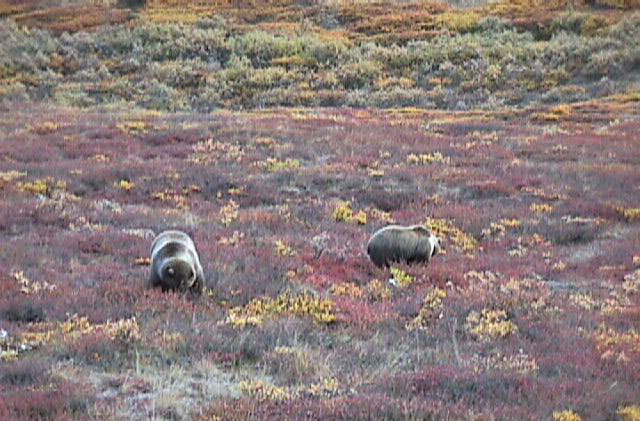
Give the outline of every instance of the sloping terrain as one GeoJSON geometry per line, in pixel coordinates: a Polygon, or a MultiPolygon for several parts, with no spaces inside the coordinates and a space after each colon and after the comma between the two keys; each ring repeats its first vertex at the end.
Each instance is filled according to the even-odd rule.
{"type": "Polygon", "coordinates": [[[576,2],[523,0],[490,4],[472,9],[454,9],[442,3],[419,1],[398,5],[382,2],[322,2],[310,5],[287,1],[255,6],[252,2],[231,6],[226,2],[150,2],[147,8],[132,10],[78,1],[64,6],[12,14],[0,24],[0,101],[36,100],[80,107],[100,105],[133,106],[164,111],[207,112],[217,109],[240,109],[282,106],[417,107],[460,110],[534,106],[579,101],[638,90],[640,62],[640,15],[633,8],[621,9],[581,6],[576,2]]]}
{"type": "MultiPolygon", "coordinates": [[[[477,15],[509,13],[499,24],[499,40],[489,28],[422,39],[423,45],[361,41],[349,21],[364,25],[366,18],[339,21],[344,45],[325,49],[325,35],[291,32],[288,36],[253,32],[229,9],[225,17],[193,22],[153,22],[171,5],[156,1],[133,13],[106,3],[101,6],[127,13],[127,24],[102,23],[91,32],[59,32],[16,23],[28,10],[14,11],[1,21],[0,95],[0,420],[102,419],[295,420],[450,419],[640,420],[640,96],[636,82],[638,16],[625,9],[556,6],[533,34],[520,24],[518,1],[472,9],[477,15]],[[486,67],[468,67],[491,58],[511,69],[517,60],[540,80],[530,90],[500,78],[481,95],[475,86],[464,96],[465,77],[438,83],[448,101],[404,104],[393,99],[389,108],[320,106],[322,102],[261,102],[279,88],[257,84],[273,72],[281,77],[331,77],[358,62],[351,55],[364,49],[393,62],[412,50],[421,64],[398,64],[396,77],[389,66],[355,90],[366,107],[374,104],[380,78],[414,79],[418,67],[426,73],[465,68],[470,81],[493,77],[486,67]],[[207,288],[201,298],[145,288],[152,236],[167,228],[183,229],[193,236],[207,276],[207,288]],[[398,264],[390,271],[376,268],[367,258],[365,244],[374,230],[389,223],[424,223],[443,239],[445,251],[426,266],[398,264]],[[582,55],[619,73],[591,78],[573,67],[582,55]],[[591,35],[581,30],[543,32],[570,21],[584,25],[585,19],[612,19],[591,35]],[[443,44],[460,53],[459,62],[427,55],[443,44]],[[489,100],[507,89],[529,99],[509,102],[489,100]],[[328,61],[299,68],[285,60],[306,60],[321,54],[328,61]],[[227,60],[201,69],[206,58],[227,50],[227,60]],[[263,48],[265,36],[273,46],[293,48],[285,53],[263,48]],[[549,80],[556,65],[569,76],[549,80]],[[242,61],[247,74],[229,66],[233,60],[242,61]],[[236,81],[226,92],[219,77],[236,81]],[[226,47],[211,41],[223,33],[226,47]],[[578,96],[553,95],[574,89],[578,96]],[[204,97],[204,86],[219,98],[204,97]],[[441,63],[425,71],[425,63],[441,63]]],[[[324,91],[297,79],[290,92],[314,99],[324,91]]],[[[472,13],[433,3],[424,14],[472,13]]],[[[377,3],[362,9],[380,17],[390,12],[389,4],[377,3]]],[[[283,10],[310,11],[323,7],[282,4],[283,10]]],[[[325,91],[340,92],[341,77],[325,91]]],[[[420,101],[430,88],[416,84],[420,101]]],[[[70,2],[69,7],[90,7],[82,2],[70,2]]],[[[309,17],[314,33],[321,27],[309,17]]]]}
{"type": "Polygon", "coordinates": [[[591,419],[608,419],[623,407],[638,404],[638,291],[640,279],[638,106],[637,96],[616,98],[524,113],[445,112],[414,110],[281,109],[253,112],[217,112],[212,114],[112,113],[33,105],[3,107],[2,142],[1,294],[0,309],[4,338],[0,414],[62,416],[69,413],[118,418],[168,418],[204,414],[206,419],[301,418],[365,419],[373,412],[392,420],[401,417],[460,418],[470,413],[501,418],[525,417],[548,418],[553,411],[575,410],[591,419]],[[151,236],[170,226],[190,231],[200,251],[211,289],[199,299],[144,288],[151,236]],[[398,265],[399,288],[386,284],[390,273],[374,268],[363,251],[371,231],[392,221],[403,223],[425,222],[444,238],[447,251],[426,267],[398,265]],[[48,399],[32,408],[24,399],[34,388],[48,399]]]}

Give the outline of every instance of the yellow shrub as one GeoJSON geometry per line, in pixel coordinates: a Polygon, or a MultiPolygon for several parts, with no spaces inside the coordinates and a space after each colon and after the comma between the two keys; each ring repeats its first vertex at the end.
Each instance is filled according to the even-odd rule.
{"type": "Polygon", "coordinates": [[[435,319],[439,318],[441,314],[439,311],[443,305],[443,301],[447,296],[447,291],[440,288],[434,287],[426,296],[424,299],[422,308],[420,310],[418,315],[405,326],[407,330],[412,331],[418,329],[426,329],[429,325],[433,323],[435,319]]]}
{"type": "Polygon", "coordinates": [[[151,264],[151,260],[150,257],[146,256],[142,257],[138,257],[134,259],[134,264],[141,266],[148,266],[151,264]]]}
{"type": "Polygon", "coordinates": [[[640,421],[640,405],[631,405],[620,409],[618,412],[623,421],[640,421]]]}
{"type": "Polygon", "coordinates": [[[343,202],[337,206],[334,210],[333,215],[333,219],[337,222],[347,222],[351,220],[353,216],[353,211],[351,207],[351,203],[347,201],[348,202],[343,202]]]}
{"type": "Polygon", "coordinates": [[[135,183],[132,182],[127,180],[121,180],[119,181],[121,182],[117,183],[117,187],[121,189],[126,191],[130,191],[135,187],[135,183]]]}
{"type": "Polygon", "coordinates": [[[560,120],[560,116],[558,114],[548,113],[534,113],[532,117],[534,120],[545,121],[553,122],[558,121],[560,120]]]}
{"type": "Polygon", "coordinates": [[[238,245],[244,238],[245,234],[236,230],[233,233],[230,237],[222,237],[218,240],[218,244],[234,246],[238,245]]]}
{"type": "Polygon", "coordinates": [[[375,301],[383,301],[391,299],[393,294],[390,288],[382,282],[376,279],[372,279],[367,286],[367,292],[370,300],[375,301]]]}
{"type": "Polygon", "coordinates": [[[95,324],[90,322],[87,318],[72,314],[66,321],[57,323],[45,323],[35,324],[31,327],[35,330],[26,332],[21,335],[21,342],[26,348],[30,349],[54,341],[74,341],[86,335],[94,333],[104,333],[109,339],[127,342],[132,342],[140,340],[141,336],[138,323],[135,317],[127,319],[121,319],[113,322],[109,321],[102,323],[95,324]]]}
{"type": "Polygon", "coordinates": [[[447,164],[451,161],[449,157],[445,157],[442,153],[438,152],[426,154],[411,154],[407,155],[407,162],[410,164],[418,164],[423,165],[437,163],[447,164]]]}
{"type": "Polygon", "coordinates": [[[489,228],[482,230],[483,235],[490,236],[504,236],[507,230],[508,229],[519,228],[522,224],[522,222],[516,219],[503,219],[496,223],[491,223],[489,228]]]}
{"type": "Polygon", "coordinates": [[[453,12],[446,12],[438,15],[438,22],[450,30],[456,32],[462,33],[472,31],[477,27],[481,17],[478,13],[472,11],[468,12],[455,11],[453,12]]]}
{"type": "Polygon", "coordinates": [[[105,163],[110,161],[110,157],[108,155],[102,154],[97,154],[89,158],[91,161],[99,163],[105,163]]]}
{"type": "Polygon", "coordinates": [[[201,15],[190,8],[178,7],[154,7],[145,11],[144,14],[147,19],[153,22],[162,24],[165,23],[174,23],[193,24],[203,17],[201,15]]]}
{"type": "Polygon", "coordinates": [[[330,397],[335,395],[338,393],[340,385],[339,381],[333,377],[323,378],[321,382],[312,384],[306,389],[306,393],[312,396],[317,397],[330,397]]]}
{"type": "Polygon", "coordinates": [[[219,213],[221,218],[221,222],[226,226],[228,226],[234,221],[238,218],[238,212],[239,206],[234,200],[230,200],[228,204],[220,209],[219,213]]]}
{"type": "Polygon", "coordinates": [[[363,297],[364,293],[363,289],[359,286],[352,282],[348,282],[340,284],[334,284],[329,290],[330,293],[341,296],[346,296],[359,299],[363,297]]]}
{"type": "Polygon", "coordinates": [[[522,374],[527,374],[538,371],[539,367],[535,359],[532,358],[520,350],[520,352],[514,355],[505,355],[499,352],[493,353],[487,356],[475,354],[474,355],[471,360],[471,364],[475,372],[482,372],[491,370],[510,371],[522,374]]]}
{"type": "Polygon", "coordinates": [[[553,206],[552,206],[548,204],[535,204],[535,203],[530,205],[530,210],[536,213],[544,214],[545,213],[549,213],[553,211],[553,206]]]}
{"type": "Polygon", "coordinates": [[[286,387],[280,387],[258,380],[248,380],[240,382],[240,389],[250,396],[259,400],[286,400],[291,398],[292,396],[286,387]]]}
{"type": "Polygon", "coordinates": [[[332,215],[333,219],[337,222],[344,222],[355,223],[361,225],[365,225],[367,222],[367,213],[361,210],[354,214],[354,212],[351,206],[351,202],[346,201],[340,203],[334,210],[332,215]]]}
{"type": "Polygon", "coordinates": [[[286,314],[300,316],[311,316],[317,323],[328,324],[338,321],[335,312],[335,305],[332,301],[315,297],[307,293],[295,296],[286,292],[275,298],[255,298],[244,307],[234,307],[229,312],[229,320],[231,324],[237,327],[244,327],[247,325],[260,325],[267,319],[286,314]]]}
{"type": "Polygon", "coordinates": [[[165,191],[152,192],[151,197],[155,200],[161,200],[161,201],[173,204],[176,208],[181,209],[189,209],[188,198],[183,194],[179,193],[174,190],[168,189],[163,190],[165,191]]]}
{"type": "Polygon", "coordinates": [[[565,410],[557,412],[553,412],[553,420],[556,421],[582,421],[582,419],[576,412],[569,410],[565,410]]]}
{"type": "Polygon", "coordinates": [[[466,326],[470,333],[479,340],[484,341],[495,339],[504,338],[510,335],[518,332],[518,327],[507,318],[507,313],[503,310],[495,310],[483,309],[480,313],[472,311],[467,318],[466,322],[466,326]]]}
{"type": "Polygon", "coordinates": [[[624,276],[622,286],[623,291],[628,295],[637,294],[640,290],[640,269],[638,269],[624,276]]]}
{"type": "Polygon", "coordinates": [[[294,249],[283,241],[278,239],[275,243],[276,249],[277,254],[284,257],[288,257],[295,256],[297,253],[295,249],[294,249]]]}
{"type": "Polygon", "coordinates": [[[61,180],[57,180],[51,177],[47,177],[45,178],[36,180],[32,182],[26,182],[18,184],[20,190],[37,195],[43,195],[48,197],[52,197],[58,194],[66,189],[66,183],[61,180]]]}
{"type": "Polygon", "coordinates": [[[300,167],[300,161],[297,159],[292,159],[280,160],[273,158],[267,158],[265,162],[260,164],[266,168],[268,172],[278,172],[290,170],[294,170],[300,167]]]}
{"type": "Polygon", "coordinates": [[[395,282],[398,287],[402,288],[410,286],[415,280],[415,278],[404,271],[400,269],[392,267],[390,271],[395,282]]]}
{"type": "Polygon", "coordinates": [[[260,146],[268,148],[273,148],[277,146],[278,142],[274,139],[270,137],[259,137],[255,139],[254,143],[258,146],[260,146]]]}
{"type": "Polygon", "coordinates": [[[569,105],[565,104],[561,104],[553,107],[550,110],[551,113],[556,115],[563,116],[567,116],[572,114],[573,112],[573,107],[569,105]]]}
{"type": "Polygon", "coordinates": [[[57,288],[57,286],[46,281],[39,282],[37,281],[33,281],[27,278],[23,271],[19,271],[12,274],[14,278],[20,286],[20,290],[23,294],[30,295],[38,293],[42,291],[49,292],[55,291],[57,288]]]}
{"type": "Polygon", "coordinates": [[[235,162],[240,162],[245,155],[245,150],[239,145],[212,139],[208,139],[200,142],[193,146],[193,152],[189,157],[187,161],[202,165],[206,165],[214,163],[220,160],[235,162]]]}
{"type": "Polygon", "coordinates": [[[383,177],[385,173],[384,170],[373,168],[369,168],[368,171],[368,175],[373,178],[381,178],[383,177]]]}
{"type": "Polygon", "coordinates": [[[367,216],[366,212],[362,211],[358,211],[351,219],[351,221],[356,223],[360,225],[365,225],[367,222],[367,216]]]}
{"type": "Polygon", "coordinates": [[[12,171],[4,172],[0,172],[0,187],[1,187],[19,178],[24,177],[28,174],[25,172],[21,172],[13,170],[12,171]]]}
{"type": "Polygon", "coordinates": [[[611,20],[604,16],[593,14],[588,17],[585,21],[583,25],[582,33],[589,35],[595,35],[599,29],[608,27],[612,24],[611,20]]]}
{"type": "Polygon", "coordinates": [[[478,247],[477,241],[471,236],[456,227],[449,221],[445,219],[437,219],[429,218],[424,224],[437,236],[442,239],[449,238],[457,246],[461,248],[463,252],[470,253],[477,249],[478,247]]]}
{"type": "Polygon", "coordinates": [[[151,127],[149,124],[144,121],[137,120],[135,121],[126,121],[122,123],[117,125],[119,129],[128,134],[146,133],[151,127]]]}
{"type": "Polygon", "coordinates": [[[170,350],[175,351],[185,344],[186,340],[183,334],[176,332],[168,332],[163,329],[157,329],[149,339],[149,343],[158,348],[165,350],[170,350]]]}
{"type": "Polygon", "coordinates": [[[13,349],[8,349],[6,350],[0,349],[0,361],[8,362],[15,361],[18,359],[18,351],[17,351],[13,349]]]}
{"type": "Polygon", "coordinates": [[[59,129],[59,125],[58,124],[53,122],[48,121],[43,123],[42,124],[42,125],[34,127],[31,128],[31,131],[35,133],[43,135],[46,134],[52,133],[58,130],[59,129]]]}
{"type": "Polygon", "coordinates": [[[370,212],[371,216],[376,219],[390,223],[394,223],[395,221],[391,216],[390,212],[386,212],[376,208],[374,208],[370,210],[370,212]]]}
{"type": "Polygon", "coordinates": [[[640,341],[640,334],[633,329],[625,333],[618,332],[612,328],[605,326],[601,326],[598,333],[594,336],[599,350],[604,350],[609,347],[618,346],[624,346],[635,347],[640,341]]]}
{"type": "Polygon", "coordinates": [[[640,219],[640,208],[632,208],[616,207],[616,211],[621,214],[628,220],[635,220],[640,219]]]}
{"type": "Polygon", "coordinates": [[[135,317],[128,319],[123,319],[113,322],[107,322],[102,327],[106,334],[113,340],[125,341],[126,342],[140,340],[141,337],[138,324],[135,317]]]}
{"type": "Polygon", "coordinates": [[[542,189],[528,186],[521,188],[522,191],[532,195],[532,196],[542,198],[548,200],[561,200],[566,199],[566,195],[562,194],[554,193],[547,192],[542,189]]]}
{"type": "Polygon", "coordinates": [[[593,310],[597,307],[597,303],[590,294],[580,293],[575,294],[570,294],[569,299],[570,303],[585,310],[589,311],[593,310]]]}

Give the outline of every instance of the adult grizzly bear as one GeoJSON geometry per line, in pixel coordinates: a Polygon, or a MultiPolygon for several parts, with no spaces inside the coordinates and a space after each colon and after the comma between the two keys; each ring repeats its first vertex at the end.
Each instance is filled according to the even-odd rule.
{"type": "Polygon", "coordinates": [[[390,225],[380,229],[373,234],[369,240],[367,246],[367,252],[372,262],[379,267],[389,267],[391,262],[423,263],[428,263],[432,256],[436,255],[440,250],[440,242],[439,238],[432,234],[430,230],[421,225],[404,226],[396,225],[390,225]]]}
{"type": "Polygon", "coordinates": [[[151,247],[151,265],[149,283],[152,287],[160,286],[163,291],[174,290],[194,292],[200,294],[203,289],[205,282],[203,271],[195,246],[189,235],[181,231],[173,230],[167,230],[156,236],[151,247]]]}

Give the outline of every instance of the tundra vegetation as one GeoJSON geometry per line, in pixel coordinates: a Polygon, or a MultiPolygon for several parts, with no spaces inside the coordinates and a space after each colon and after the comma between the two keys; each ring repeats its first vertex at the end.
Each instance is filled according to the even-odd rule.
{"type": "Polygon", "coordinates": [[[433,2],[253,1],[105,1],[69,0],[51,8],[52,2],[0,0],[0,419],[41,420],[127,419],[266,420],[463,419],[640,420],[640,84],[640,16],[636,0],[556,1],[512,0],[459,6],[433,2]],[[209,283],[200,297],[145,288],[153,235],[169,227],[192,232],[209,283]],[[392,269],[397,285],[388,285],[389,271],[377,268],[366,258],[366,240],[377,229],[389,223],[424,224],[443,240],[446,249],[426,266],[397,264],[392,269]]]}

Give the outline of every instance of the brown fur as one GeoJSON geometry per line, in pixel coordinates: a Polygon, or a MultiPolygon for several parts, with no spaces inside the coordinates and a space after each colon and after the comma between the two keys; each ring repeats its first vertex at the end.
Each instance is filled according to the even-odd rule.
{"type": "Polygon", "coordinates": [[[426,227],[419,225],[407,226],[393,225],[389,225],[375,232],[368,241],[367,250],[369,257],[374,264],[379,267],[389,267],[391,262],[422,263],[428,263],[432,257],[440,251],[440,241],[426,227]]]}
{"type": "Polygon", "coordinates": [[[194,243],[188,235],[181,231],[170,230],[160,233],[154,240],[151,247],[151,265],[149,279],[150,287],[161,287],[163,291],[174,290],[194,292],[200,294],[203,289],[205,282],[203,271],[194,243]]]}

